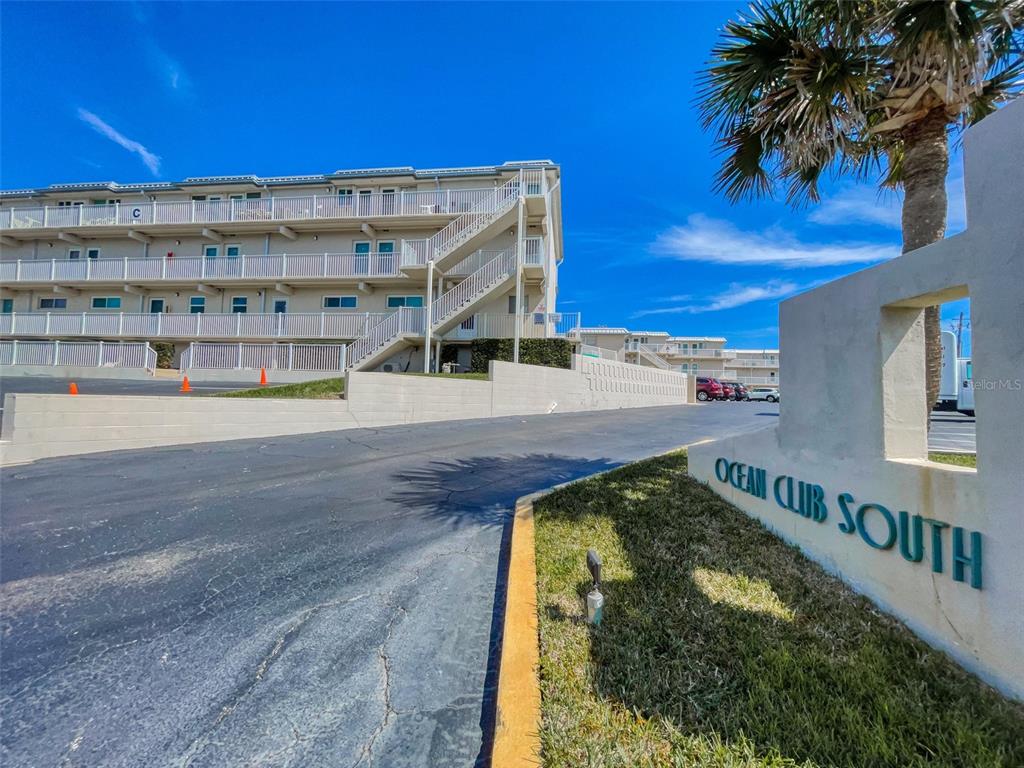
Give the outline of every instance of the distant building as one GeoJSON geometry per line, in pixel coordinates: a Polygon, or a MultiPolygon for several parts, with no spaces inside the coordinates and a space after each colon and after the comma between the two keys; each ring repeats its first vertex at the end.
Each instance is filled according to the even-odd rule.
{"type": "Polygon", "coordinates": [[[663,331],[630,331],[624,328],[582,327],[573,333],[582,353],[701,376],[740,381],[746,385],[779,384],[779,349],[730,349],[725,346],[727,339],[723,337],[673,336],[663,331]]]}

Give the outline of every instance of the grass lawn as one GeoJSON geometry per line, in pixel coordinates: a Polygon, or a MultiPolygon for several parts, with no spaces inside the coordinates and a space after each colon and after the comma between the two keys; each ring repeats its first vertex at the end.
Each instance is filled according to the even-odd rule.
{"type": "Polygon", "coordinates": [[[344,390],[345,378],[331,378],[306,382],[274,386],[269,386],[218,393],[213,397],[256,398],[315,399],[338,399],[344,390]]]}
{"type": "Polygon", "coordinates": [[[680,453],[631,466],[558,491],[535,505],[543,724],[541,738],[545,767],[578,768],[582,766],[851,766],[1024,766],[1024,708],[999,696],[754,521],[686,475],[686,456],[680,453]],[[584,596],[589,587],[584,553],[592,545],[604,557],[604,623],[596,629],[585,624],[584,596]]]}
{"type": "Polygon", "coordinates": [[[976,454],[959,454],[935,452],[930,452],[928,458],[932,461],[968,467],[976,468],[977,464],[976,454]]]}

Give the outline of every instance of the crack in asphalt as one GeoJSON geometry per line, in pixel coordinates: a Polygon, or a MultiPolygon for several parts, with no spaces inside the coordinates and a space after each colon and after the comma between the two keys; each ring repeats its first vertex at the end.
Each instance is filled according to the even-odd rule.
{"type": "Polygon", "coordinates": [[[273,644],[270,650],[258,663],[251,681],[230,695],[226,703],[222,707],[211,727],[194,739],[185,749],[177,764],[181,766],[187,766],[205,749],[216,730],[258,686],[264,679],[272,665],[295,639],[304,626],[316,615],[324,609],[353,603],[368,596],[366,593],[349,598],[322,602],[306,609],[300,615],[273,644]]]}

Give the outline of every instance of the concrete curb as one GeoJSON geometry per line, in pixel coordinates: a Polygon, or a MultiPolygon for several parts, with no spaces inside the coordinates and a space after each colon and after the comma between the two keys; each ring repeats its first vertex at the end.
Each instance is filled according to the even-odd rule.
{"type": "Polygon", "coordinates": [[[537,501],[560,489],[604,475],[630,465],[680,451],[705,442],[710,442],[710,438],[677,447],[525,495],[516,500],[512,526],[506,600],[502,632],[502,643],[496,700],[495,730],[492,751],[491,768],[518,768],[542,765],[540,731],[542,723],[539,672],[539,629],[537,607],[537,583],[534,520],[534,506],[537,501]]]}

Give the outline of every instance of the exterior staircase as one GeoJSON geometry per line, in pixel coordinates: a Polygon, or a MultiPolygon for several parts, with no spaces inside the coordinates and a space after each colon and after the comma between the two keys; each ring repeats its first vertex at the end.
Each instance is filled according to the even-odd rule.
{"type": "Polygon", "coordinates": [[[390,314],[361,337],[347,347],[346,360],[346,370],[363,370],[375,366],[393,355],[409,344],[410,340],[423,337],[425,325],[425,310],[421,308],[411,308],[403,307],[390,314]]]}
{"type": "MultiPolygon", "coordinates": [[[[401,259],[402,268],[413,268],[433,261],[436,268],[442,271],[459,263],[517,219],[520,197],[543,197],[545,180],[543,170],[522,169],[511,179],[428,239],[403,241],[401,259]]],[[[474,307],[483,299],[505,288],[516,278],[516,252],[511,249],[499,253],[433,302],[430,307],[430,333],[441,336],[474,312],[474,307]]],[[[348,346],[346,370],[365,370],[375,366],[426,334],[426,311],[418,308],[401,308],[383,319],[363,336],[348,346]]],[[[539,239],[531,237],[524,260],[540,262],[539,239]]]]}
{"type": "Polygon", "coordinates": [[[517,204],[521,196],[532,196],[543,195],[544,178],[543,171],[524,169],[475,205],[468,211],[456,218],[429,239],[417,241],[404,241],[402,251],[402,267],[420,266],[431,259],[442,272],[482,246],[498,232],[516,221],[518,213],[517,204]]]}
{"type": "MultiPolygon", "coordinates": [[[[473,313],[478,302],[499,291],[506,289],[516,277],[516,254],[514,250],[507,250],[499,254],[434,301],[431,306],[431,332],[439,337],[473,313]]],[[[361,370],[373,367],[424,335],[426,314],[423,308],[401,308],[386,317],[368,331],[365,335],[348,346],[346,370],[361,370]]]]}
{"type": "Polygon", "coordinates": [[[667,370],[675,370],[675,367],[669,363],[648,345],[644,344],[638,344],[637,349],[638,353],[641,358],[647,361],[656,367],[667,370]]]}
{"type": "Polygon", "coordinates": [[[510,249],[501,253],[456,285],[433,302],[431,309],[431,333],[438,336],[446,332],[475,312],[476,304],[490,295],[505,289],[514,281],[516,274],[516,252],[510,249]]]}

